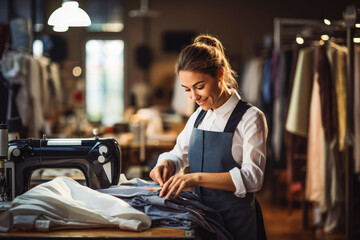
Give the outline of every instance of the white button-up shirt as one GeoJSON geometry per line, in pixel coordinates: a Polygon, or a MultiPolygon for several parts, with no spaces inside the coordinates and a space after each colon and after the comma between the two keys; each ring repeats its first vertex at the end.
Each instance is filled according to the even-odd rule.
{"type": "MultiPolygon", "coordinates": [[[[247,192],[255,192],[260,190],[263,182],[266,159],[266,140],[268,131],[265,116],[259,109],[253,106],[246,111],[238,125],[234,133],[232,143],[232,154],[234,159],[241,168],[235,167],[229,171],[236,189],[235,194],[238,197],[244,197],[247,192]]],[[[189,165],[188,160],[188,151],[190,139],[196,118],[201,110],[200,106],[190,117],[182,132],[179,135],[173,150],[161,154],[158,159],[158,163],[166,159],[172,160],[175,164],[177,173],[189,165]]],[[[231,97],[220,107],[214,110],[208,110],[204,118],[197,128],[199,129],[213,131],[223,132],[233,110],[241,98],[237,93],[233,93],[231,97]]]]}

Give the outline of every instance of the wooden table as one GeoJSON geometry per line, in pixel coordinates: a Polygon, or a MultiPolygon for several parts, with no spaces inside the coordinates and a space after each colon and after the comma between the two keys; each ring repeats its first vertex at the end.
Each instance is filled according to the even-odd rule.
{"type": "Polygon", "coordinates": [[[183,230],[179,229],[155,227],[141,232],[128,231],[111,228],[87,229],[60,230],[56,231],[46,232],[19,232],[21,231],[16,232],[6,233],[0,232],[0,239],[64,239],[77,239],[81,238],[92,239],[154,239],[195,239],[194,232],[193,230],[183,230]]]}

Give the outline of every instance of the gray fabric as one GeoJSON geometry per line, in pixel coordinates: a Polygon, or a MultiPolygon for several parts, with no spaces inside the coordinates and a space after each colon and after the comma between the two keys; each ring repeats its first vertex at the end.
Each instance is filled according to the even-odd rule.
{"type": "Polygon", "coordinates": [[[31,30],[32,24],[30,19],[20,18],[15,18],[10,21],[10,29],[11,33],[12,47],[19,48],[32,49],[31,45],[33,41],[32,28],[31,30]]]}
{"type": "Polygon", "coordinates": [[[149,182],[136,178],[121,184],[118,186],[112,186],[107,189],[102,189],[96,190],[102,193],[106,193],[120,198],[128,203],[135,208],[143,212],[151,218],[152,222],[152,226],[177,228],[180,229],[196,229],[199,234],[198,238],[209,239],[232,239],[230,233],[225,229],[222,217],[218,212],[213,209],[208,207],[202,203],[200,199],[197,195],[187,191],[182,191],[177,199],[172,198],[168,199],[158,197],[159,191],[148,191],[148,188],[155,187],[159,187],[159,185],[149,181],[149,182]]]}

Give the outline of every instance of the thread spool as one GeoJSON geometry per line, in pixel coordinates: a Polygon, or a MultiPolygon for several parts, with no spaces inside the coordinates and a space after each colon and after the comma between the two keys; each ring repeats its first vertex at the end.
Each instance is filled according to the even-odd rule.
{"type": "Polygon", "coordinates": [[[0,159],[5,159],[7,158],[8,150],[8,132],[7,125],[5,124],[0,124],[0,159]]]}

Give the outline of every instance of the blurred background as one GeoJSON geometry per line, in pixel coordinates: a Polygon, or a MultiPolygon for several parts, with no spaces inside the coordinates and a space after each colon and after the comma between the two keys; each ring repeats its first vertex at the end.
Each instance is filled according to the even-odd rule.
{"type": "Polygon", "coordinates": [[[268,239],[359,239],[359,213],[360,133],[359,77],[360,61],[360,31],[356,26],[360,21],[357,1],[344,1],[304,0],[300,1],[192,0],[78,0],[79,7],[87,13],[92,22],[86,26],[68,26],[67,20],[78,15],[72,12],[67,19],[56,19],[56,24],[48,25],[52,13],[69,1],[51,0],[0,0],[0,122],[8,124],[9,138],[40,138],[44,134],[50,138],[91,138],[93,128],[99,129],[99,137],[114,137],[121,146],[123,171],[128,178],[138,177],[147,178],[160,153],[172,149],[177,136],[196,107],[185,95],[179,84],[174,69],[178,54],[198,33],[207,33],[218,37],[223,44],[231,65],[238,75],[241,96],[266,113],[269,128],[266,173],[263,190],[258,194],[263,210],[268,239]]]}

